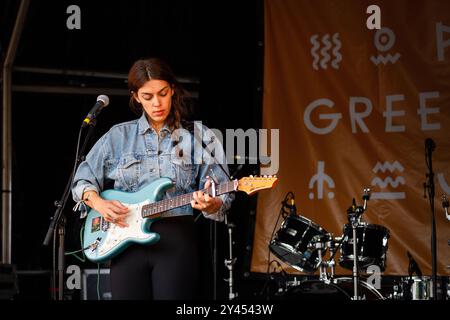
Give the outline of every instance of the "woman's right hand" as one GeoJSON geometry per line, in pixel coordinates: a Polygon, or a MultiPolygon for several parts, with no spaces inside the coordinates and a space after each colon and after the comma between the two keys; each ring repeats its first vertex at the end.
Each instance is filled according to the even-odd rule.
{"type": "Polygon", "coordinates": [[[128,207],[124,206],[123,204],[116,200],[106,200],[102,198],[95,192],[89,196],[87,203],[90,207],[94,209],[102,215],[106,221],[111,222],[121,227],[128,227],[128,225],[125,221],[128,215],[129,211],[128,207]]]}

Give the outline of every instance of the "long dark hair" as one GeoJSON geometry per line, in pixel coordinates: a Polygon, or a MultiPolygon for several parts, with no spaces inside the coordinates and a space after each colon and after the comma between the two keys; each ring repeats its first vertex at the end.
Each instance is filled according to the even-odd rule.
{"type": "Polygon", "coordinates": [[[168,82],[174,91],[172,98],[171,110],[166,120],[167,125],[172,128],[180,128],[181,122],[188,114],[187,97],[187,93],[180,85],[170,67],[166,62],[158,58],[148,58],[136,61],[131,68],[128,75],[128,85],[131,95],[129,105],[132,111],[138,115],[142,115],[143,109],[142,105],[135,100],[133,96],[133,93],[137,94],[138,90],[148,81],[153,80],[162,80],[168,82]]]}

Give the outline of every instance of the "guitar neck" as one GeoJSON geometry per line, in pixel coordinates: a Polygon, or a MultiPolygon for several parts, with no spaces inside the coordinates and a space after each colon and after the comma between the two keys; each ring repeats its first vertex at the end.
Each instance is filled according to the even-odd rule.
{"type": "MultiPolygon", "coordinates": [[[[194,199],[193,196],[194,192],[172,197],[174,198],[166,199],[149,204],[142,206],[142,218],[148,218],[163,212],[190,204],[190,202],[194,199]]],[[[222,184],[215,185],[215,195],[217,196],[231,192],[236,191],[237,189],[237,180],[233,180],[222,184]]],[[[198,191],[209,194],[211,197],[214,193],[212,187],[204,189],[198,191]]]]}

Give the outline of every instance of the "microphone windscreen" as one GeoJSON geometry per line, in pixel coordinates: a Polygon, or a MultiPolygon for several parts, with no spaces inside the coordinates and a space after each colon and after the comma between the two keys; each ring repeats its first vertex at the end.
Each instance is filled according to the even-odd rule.
{"type": "Polygon", "coordinates": [[[99,95],[97,98],[97,102],[99,101],[103,102],[104,106],[105,107],[109,105],[109,97],[105,95],[99,95]]]}

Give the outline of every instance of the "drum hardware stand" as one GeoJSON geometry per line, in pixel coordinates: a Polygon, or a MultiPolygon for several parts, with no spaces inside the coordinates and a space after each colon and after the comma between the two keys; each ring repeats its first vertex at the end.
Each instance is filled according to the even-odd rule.
{"type": "MultiPolygon", "coordinates": [[[[235,263],[237,258],[233,258],[233,242],[232,238],[233,228],[235,228],[234,224],[228,221],[228,212],[225,212],[224,217],[224,222],[227,227],[228,231],[229,255],[229,259],[225,258],[224,262],[229,272],[229,278],[224,280],[228,283],[229,290],[228,297],[230,301],[234,299],[238,296],[238,292],[234,292],[233,284],[234,285],[233,271],[233,267],[235,263]]],[[[221,163],[217,162],[215,157],[213,158],[230,180],[231,182],[234,178],[239,172],[244,167],[241,163],[234,172],[230,176],[224,168],[221,163]]],[[[217,232],[215,232],[215,236],[217,237],[217,232]]],[[[211,182],[214,182],[213,178],[211,182]]],[[[216,276],[213,278],[216,279],[216,276]]],[[[215,246],[216,249],[216,243],[215,246]]],[[[213,260],[216,261],[216,259],[213,260]]],[[[216,292],[213,293],[216,294],[216,292]]]]}
{"type": "Polygon", "coordinates": [[[312,242],[309,246],[309,248],[314,249],[311,251],[317,250],[318,254],[319,264],[318,262],[320,275],[319,278],[320,281],[328,281],[327,268],[327,264],[322,258],[323,250],[326,249],[326,244],[324,240],[322,235],[317,235],[312,238],[311,242],[312,242]]]}
{"type": "Polygon", "coordinates": [[[353,300],[359,300],[358,290],[359,284],[359,271],[358,267],[357,244],[357,227],[359,223],[359,216],[356,211],[356,205],[352,205],[352,206],[347,212],[349,216],[349,223],[350,221],[352,227],[353,243],[353,270],[352,268],[353,285],[354,291],[353,300]]]}
{"type": "Polygon", "coordinates": [[[319,268],[319,280],[324,282],[328,284],[334,278],[335,272],[335,262],[332,258],[328,261],[323,260],[323,253],[328,246],[330,249],[330,255],[334,258],[334,248],[331,247],[335,245],[333,238],[331,233],[324,235],[318,235],[313,237],[311,241],[312,242],[309,246],[310,249],[317,250],[318,254],[319,264],[318,262],[319,268]],[[331,271],[329,276],[327,270],[329,267],[331,271]]]}
{"type": "Polygon", "coordinates": [[[330,278],[333,279],[335,275],[335,260],[334,258],[336,254],[339,250],[344,242],[348,240],[348,235],[345,233],[340,237],[333,238],[332,234],[330,234],[329,249],[330,247],[330,257],[327,263],[330,266],[331,270],[330,278]]]}
{"type": "Polygon", "coordinates": [[[333,279],[335,275],[335,262],[334,257],[336,252],[335,247],[336,244],[332,234],[329,234],[329,240],[327,243],[328,246],[330,250],[330,259],[327,263],[327,266],[330,267],[330,278],[333,279]]]}
{"type": "Polygon", "coordinates": [[[233,267],[236,261],[236,258],[233,258],[233,254],[232,249],[233,245],[232,234],[233,229],[235,226],[233,223],[229,222],[228,223],[227,214],[225,214],[225,225],[226,225],[228,229],[229,251],[229,258],[225,260],[225,265],[227,268],[229,272],[229,278],[224,280],[229,283],[228,284],[229,290],[228,296],[229,300],[233,300],[234,299],[238,296],[238,292],[234,292],[233,283],[234,285],[233,274],[233,267]]]}
{"type": "Polygon", "coordinates": [[[353,243],[353,267],[352,272],[354,293],[353,300],[359,300],[360,298],[358,293],[359,283],[359,270],[358,266],[357,243],[358,240],[357,235],[357,228],[360,223],[361,216],[367,208],[367,202],[370,197],[370,189],[364,187],[364,191],[363,198],[364,202],[363,206],[357,206],[354,197],[353,200],[352,205],[347,211],[348,216],[348,220],[352,227],[353,243]]]}

